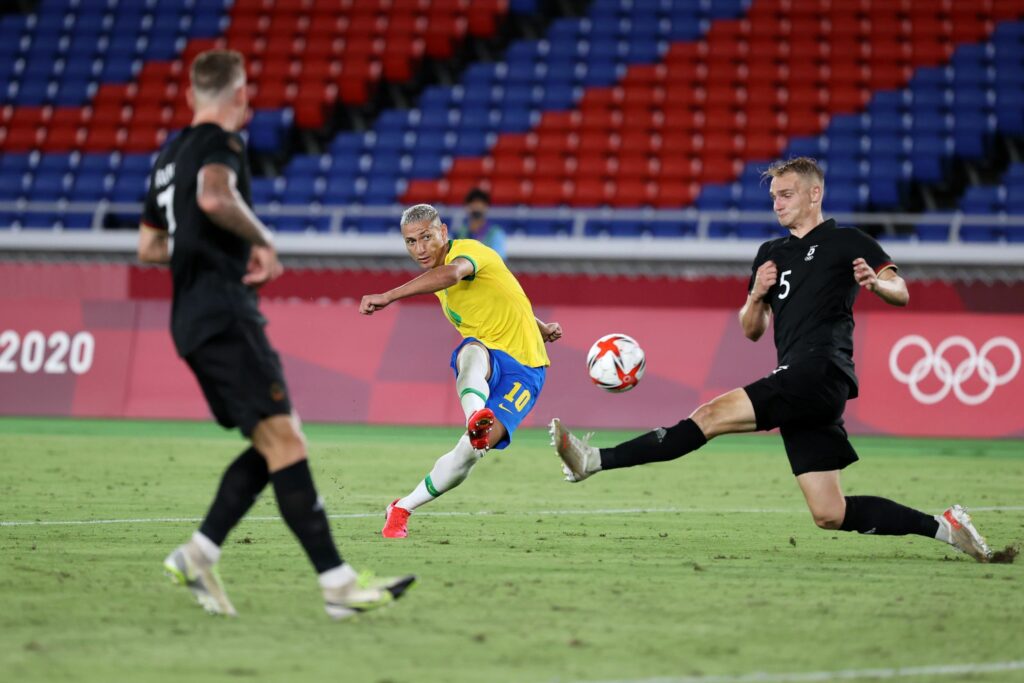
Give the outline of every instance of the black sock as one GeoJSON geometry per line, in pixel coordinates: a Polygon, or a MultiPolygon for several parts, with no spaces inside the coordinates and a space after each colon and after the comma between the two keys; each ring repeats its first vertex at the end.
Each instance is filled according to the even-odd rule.
{"type": "Polygon", "coordinates": [[[938,523],[932,516],[884,498],[872,496],[847,496],[845,517],[840,528],[845,531],[856,531],[863,534],[888,535],[901,535],[914,534],[934,538],[938,530],[938,523]]]}
{"type": "Polygon", "coordinates": [[[650,462],[657,462],[675,459],[701,447],[708,441],[694,420],[687,419],[670,428],[660,428],[614,447],[600,450],[602,470],[634,466],[650,462]]]}
{"type": "Polygon", "coordinates": [[[332,537],[328,518],[314,485],[307,461],[304,459],[270,475],[279,507],[285,521],[302,545],[319,574],[339,566],[342,562],[332,537]]]}
{"type": "Polygon", "coordinates": [[[218,546],[222,545],[228,534],[247,512],[268,483],[269,473],[265,459],[255,448],[250,447],[235,459],[224,473],[217,493],[199,529],[202,533],[218,546]]]}

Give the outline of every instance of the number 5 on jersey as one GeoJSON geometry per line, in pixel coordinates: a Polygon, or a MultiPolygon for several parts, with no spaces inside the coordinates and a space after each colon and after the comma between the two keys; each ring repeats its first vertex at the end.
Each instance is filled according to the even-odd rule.
{"type": "Polygon", "coordinates": [[[783,288],[778,295],[778,299],[784,299],[788,297],[791,287],[791,283],[785,278],[792,273],[792,270],[782,271],[779,280],[779,286],[783,288]]]}

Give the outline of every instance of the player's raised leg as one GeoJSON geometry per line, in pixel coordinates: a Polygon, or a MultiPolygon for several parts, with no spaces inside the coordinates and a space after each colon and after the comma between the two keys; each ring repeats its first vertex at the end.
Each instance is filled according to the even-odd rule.
{"type": "Polygon", "coordinates": [[[491,392],[488,383],[491,372],[490,355],[486,347],[476,341],[463,344],[456,352],[453,364],[456,370],[456,389],[460,403],[467,420],[467,432],[462,436],[453,449],[439,458],[430,472],[408,495],[392,502],[386,509],[386,522],[381,534],[386,538],[405,538],[408,534],[408,518],[413,511],[459,485],[468,477],[473,467],[492,443],[496,443],[504,437],[505,429],[486,405],[491,392]]]}
{"type": "Polygon", "coordinates": [[[578,438],[555,417],[550,424],[552,443],[563,463],[563,471],[568,481],[578,482],[599,471],[633,466],[676,459],[703,446],[708,440],[722,434],[754,431],[757,427],[753,405],[744,389],[735,389],[700,406],[686,419],[671,427],[657,429],[610,448],[599,448],[589,445],[589,438],[578,438]]]}
{"type": "Polygon", "coordinates": [[[467,431],[472,447],[479,450],[487,450],[490,446],[489,434],[495,421],[494,413],[486,405],[490,392],[488,382],[491,372],[491,364],[488,350],[480,343],[472,342],[464,345],[458,350],[455,363],[457,372],[456,385],[460,403],[467,420],[467,431]]]}
{"type": "Polygon", "coordinates": [[[253,444],[267,459],[269,475],[282,516],[306,552],[317,573],[327,612],[332,618],[343,618],[389,604],[402,595],[415,579],[412,575],[370,583],[362,581],[351,565],[342,561],[332,537],[328,518],[321,498],[316,490],[308,464],[305,439],[295,416],[276,415],[262,420],[253,431],[253,444]]]}
{"type": "Polygon", "coordinates": [[[942,514],[933,516],[885,498],[873,496],[844,496],[841,489],[839,470],[821,472],[807,472],[796,477],[816,524],[823,529],[848,531],[880,536],[907,535],[918,535],[943,541],[981,562],[988,562],[991,552],[983,537],[978,533],[966,511],[959,505],[952,506],[942,514]]]}

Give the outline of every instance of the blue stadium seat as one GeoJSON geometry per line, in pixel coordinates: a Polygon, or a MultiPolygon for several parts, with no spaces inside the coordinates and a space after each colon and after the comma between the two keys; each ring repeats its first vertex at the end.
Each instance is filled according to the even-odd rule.
{"type": "Polygon", "coordinates": [[[66,183],[64,173],[57,173],[37,172],[30,186],[27,197],[31,201],[55,201],[63,196],[66,183]]]}
{"type": "Polygon", "coordinates": [[[288,177],[284,188],[280,195],[281,204],[302,206],[318,201],[324,190],[324,185],[311,176],[288,177]]]}
{"type": "Polygon", "coordinates": [[[273,154],[282,150],[285,142],[285,136],[293,118],[290,108],[281,110],[256,110],[248,127],[249,135],[249,146],[255,151],[273,154]]]}
{"type": "Polygon", "coordinates": [[[355,201],[362,195],[362,183],[353,176],[340,176],[338,177],[333,177],[328,180],[324,195],[324,203],[330,205],[343,204],[355,201]]]}
{"type": "Polygon", "coordinates": [[[350,217],[345,219],[343,226],[343,230],[353,230],[360,233],[367,234],[382,234],[398,230],[398,219],[375,217],[350,217]]]}
{"type": "Polygon", "coordinates": [[[94,214],[87,212],[67,212],[58,214],[57,219],[61,226],[66,230],[87,230],[92,228],[94,214]]]}
{"type": "Polygon", "coordinates": [[[141,201],[145,194],[147,187],[147,177],[144,175],[139,175],[131,173],[120,173],[109,192],[109,198],[112,202],[121,203],[132,203],[141,201]]]}
{"type": "Polygon", "coordinates": [[[733,207],[736,199],[736,195],[733,184],[709,184],[703,185],[695,203],[696,207],[703,210],[723,210],[733,207]]]}
{"type": "Polygon", "coordinates": [[[253,204],[259,205],[268,204],[277,199],[278,193],[276,179],[272,178],[256,177],[251,179],[251,193],[253,204]]]}
{"type": "Polygon", "coordinates": [[[79,171],[75,178],[67,195],[69,200],[74,201],[97,201],[105,197],[107,190],[107,180],[105,176],[100,174],[90,173],[84,174],[79,171]]]}
{"type": "Polygon", "coordinates": [[[965,192],[960,205],[964,212],[970,214],[988,214],[1003,211],[1006,199],[1006,189],[1000,186],[988,186],[980,185],[968,187],[965,192]]]}

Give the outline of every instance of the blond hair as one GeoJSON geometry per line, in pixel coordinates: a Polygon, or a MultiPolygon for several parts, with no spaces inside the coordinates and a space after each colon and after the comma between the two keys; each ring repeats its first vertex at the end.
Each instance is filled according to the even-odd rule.
{"type": "Polygon", "coordinates": [[[190,78],[193,91],[200,97],[207,99],[214,99],[241,85],[245,77],[245,67],[244,58],[240,52],[233,50],[209,50],[199,54],[192,63],[190,71],[190,78]]]}
{"type": "Polygon", "coordinates": [[[775,178],[788,173],[794,173],[810,181],[816,182],[824,189],[824,173],[815,159],[808,157],[797,157],[786,160],[778,160],[771,164],[762,174],[762,178],[775,178]]]}
{"type": "Polygon", "coordinates": [[[400,223],[401,226],[426,221],[432,226],[436,223],[440,224],[440,219],[439,212],[432,206],[428,204],[417,204],[408,208],[403,212],[400,223]]]}

